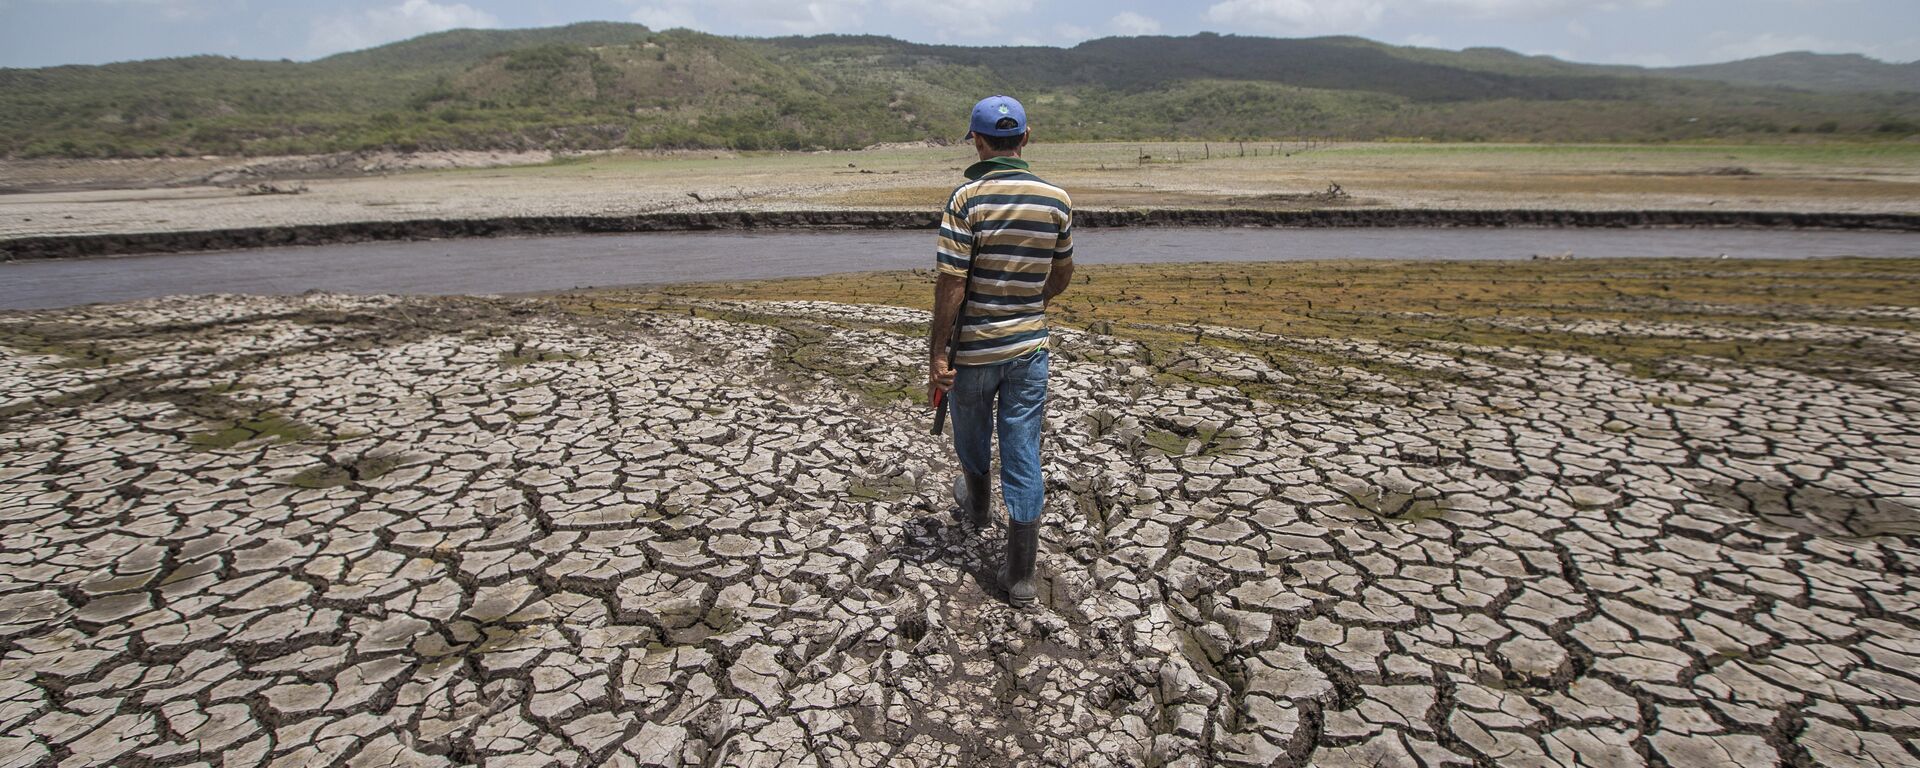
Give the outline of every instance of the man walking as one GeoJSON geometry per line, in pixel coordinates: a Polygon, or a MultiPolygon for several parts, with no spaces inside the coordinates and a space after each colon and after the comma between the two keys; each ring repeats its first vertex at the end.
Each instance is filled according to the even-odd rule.
{"type": "Polygon", "coordinates": [[[954,482],[954,494],[963,514],[974,527],[983,528],[991,523],[991,443],[997,427],[1000,443],[1001,485],[1009,520],[1001,582],[1014,606],[1029,606],[1037,599],[1033,575],[1044,489],[1040,453],[1049,365],[1047,303],[1069,286],[1072,274],[1071,203],[1067,193],[1034,175],[1020,153],[1031,137],[1022,104],[1006,96],[991,96],[973,108],[969,135],[980,160],[964,171],[969,181],[954,190],[943,214],[937,248],[938,273],[930,345],[930,394],[946,390],[956,452],[964,474],[954,482]],[[947,364],[950,343],[955,365],[947,364]],[[950,338],[959,318],[958,338],[950,338]]]}

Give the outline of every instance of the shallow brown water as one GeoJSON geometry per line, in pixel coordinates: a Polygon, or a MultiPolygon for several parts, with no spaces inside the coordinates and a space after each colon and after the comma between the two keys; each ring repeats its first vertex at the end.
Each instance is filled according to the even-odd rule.
{"type": "MultiPolygon", "coordinates": [[[[932,266],[932,234],[924,232],[789,232],[667,233],[371,243],[208,253],[0,263],[0,309],[49,308],[180,294],[232,293],[289,294],[313,290],[352,293],[458,294],[528,293],[590,287],[775,278],[932,266]]],[[[1578,258],[1629,257],[1784,258],[1920,256],[1920,235],[1904,233],[1752,230],[1408,229],[1086,229],[1077,234],[1079,264],[1340,259],[1511,260],[1571,252],[1578,258]]]]}

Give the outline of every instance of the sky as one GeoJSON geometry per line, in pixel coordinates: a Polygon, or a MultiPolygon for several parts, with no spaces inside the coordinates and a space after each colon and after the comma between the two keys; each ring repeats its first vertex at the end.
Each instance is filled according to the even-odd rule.
{"type": "Polygon", "coordinates": [[[725,35],[764,36],[830,33],[880,34],[930,44],[1070,46],[1088,39],[1119,35],[1217,33],[1290,37],[1348,34],[1400,45],[1453,49],[1494,46],[1581,62],[1668,66],[1735,60],[1793,50],[1863,54],[1894,63],[1920,60],[1920,3],[1911,0],[1205,0],[570,0],[0,0],[0,67],[31,67],[209,54],[248,58],[308,60],[447,29],[551,26],[586,20],[636,21],[657,29],[684,27],[725,35]]]}

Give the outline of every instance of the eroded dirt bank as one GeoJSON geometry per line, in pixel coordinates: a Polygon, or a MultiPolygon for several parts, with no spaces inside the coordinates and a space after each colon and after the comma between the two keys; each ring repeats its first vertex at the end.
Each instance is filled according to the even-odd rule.
{"type": "MultiPolygon", "coordinates": [[[[1589,357],[1520,346],[1302,338],[1202,325],[1154,330],[1156,340],[1060,331],[1051,404],[1043,605],[1011,611],[989,580],[1001,534],[955,526],[945,490],[952,466],[915,403],[925,313],[889,307],[596,297],[516,301],[320,296],[199,297],[0,317],[0,751],[17,764],[223,764],[804,765],[1912,765],[1920,736],[1920,383],[1906,364],[1851,368],[1843,378],[1685,356],[1639,373],[1589,357]]],[[[1756,334],[1821,346],[1915,348],[1911,309],[1835,309],[1817,324],[1744,318],[1591,329],[1579,321],[1497,317],[1576,332],[1713,338],[1756,334]]]]}
{"type": "MultiPolygon", "coordinates": [[[[777,229],[930,229],[938,225],[936,214],[917,211],[739,211],[735,212],[662,213],[627,216],[540,216],[481,219],[436,219],[280,226],[218,230],[31,237],[0,240],[0,259],[50,259],[154,253],[176,253],[380,241],[570,234],[777,229]]],[[[1714,211],[1623,211],[1355,209],[1302,211],[1169,209],[1144,211],[1076,211],[1076,224],[1085,227],[1255,227],[1350,228],[1404,227],[1749,228],[1856,230],[1920,232],[1920,215],[1714,211]]]]}

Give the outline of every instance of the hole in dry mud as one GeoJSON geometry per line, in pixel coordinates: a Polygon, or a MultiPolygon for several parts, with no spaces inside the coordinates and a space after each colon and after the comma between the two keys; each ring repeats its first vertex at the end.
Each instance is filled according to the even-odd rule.
{"type": "Polygon", "coordinates": [[[916,614],[898,617],[896,630],[900,637],[909,644],[916,644],[926,636],[929,628],[927,620],[923,616],[916,614]]]}

